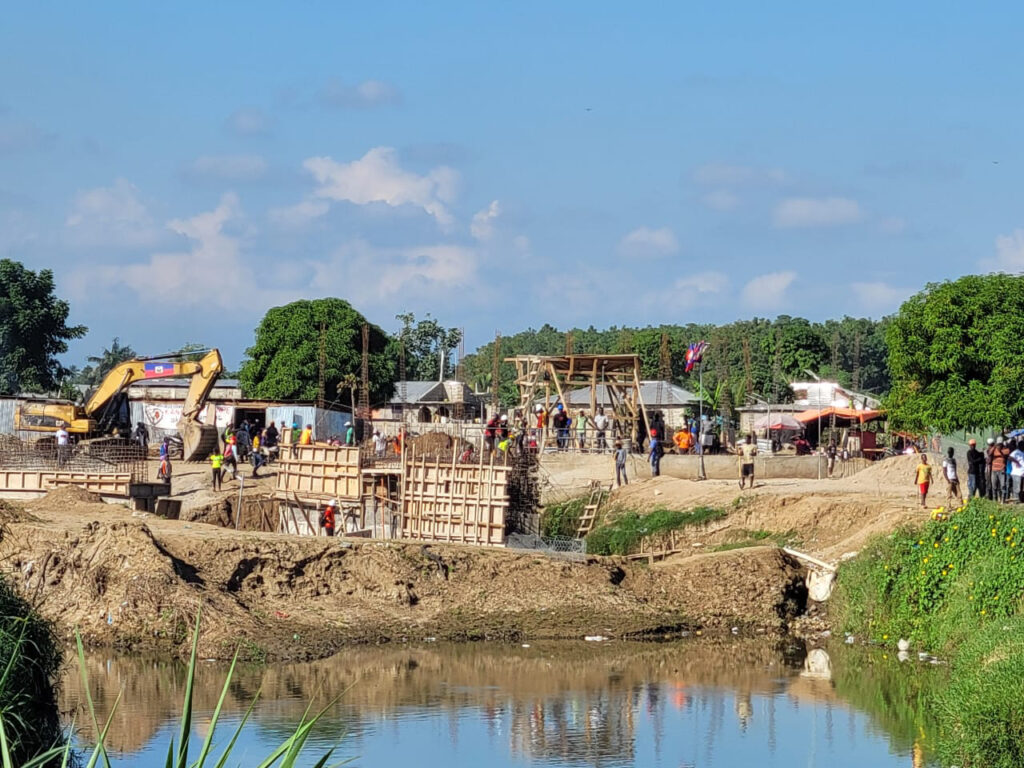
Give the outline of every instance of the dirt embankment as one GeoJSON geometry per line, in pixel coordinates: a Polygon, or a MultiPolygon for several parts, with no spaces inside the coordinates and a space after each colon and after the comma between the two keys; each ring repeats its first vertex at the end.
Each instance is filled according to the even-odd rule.
{"type": "Polygon", "coordinates": [[[68,638],[77,627],[88,643],[184,653],[196,611],[202,606],[201,656],[229,657],[238,644],[249,657],[307,658],[329,655],[344,644],[433,637],[453,640],[476,639],[577,638],[587,635],[637,637],[702,628],[727,630],[737,625],[751,631],[779,631],[800,608],[801,565],[777,550],[722,552],[656,570],[626,561],[592,558],[578,563],[508,550],[301,537],[234,531],[203,524],[137,517],[127,510],[98,502],[76,490],[64,490],[7,515],[0,547],[0,565],[68,638]]]}

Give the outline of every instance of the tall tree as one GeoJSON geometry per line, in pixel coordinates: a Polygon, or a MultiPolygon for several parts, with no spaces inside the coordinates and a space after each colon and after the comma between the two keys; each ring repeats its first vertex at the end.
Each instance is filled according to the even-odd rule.
{"type": "MultiPolygon", "coordinates": [[[[247,357],[239,373],[240,384],[247,397],[315,402],[319,391],[320,330],[323,326],[325,351],[324,392],[337,392],[346,373],[359,377],[361,369],[362,343],[361,328],[367,320],[346,301],[336,298],[303,300],[269,310],[256,330],[255,342],[246,352],[247,357]]],[[[391,396],[398,350],[380,328],[370,324],[368,366],[371,403],[381,403],[391,396]]]]}
{"type": "Polygon", "coordinates": [[[57,389],[66,371],[55,356],[67,352],[67,340],[83,337],[86,332],[85,326],[68,326],[69,304],[54,295],[54,280],[52,271],[46,269],[34,272],[25,268],[23,264],[9,259],[0,259],[0,392],[13,393],[20,391],[47,392],[57,389]]]}
{"type": "Polygon", "coordinates": [[[931,284],[905,302],[890,323],[886,335],[892,388],[886,402],[893,425],[921,431],[936,429],[944,432],[985,427],[1016,427],[1024,425],[1024,305],[1024,277],[999,274],[966,277],[950,282],[931,284]]]}
{"type": "MultiPolygon", "coordinates": [[[[439,368],[442,357],[447,362],[452,351],[458,346],[462,339],[462,331],[457,328],[445,328],[428,314],[417,322],[414,313],[403,313],[395,317],[403,324],[398,336],[405,345],[406,363],[406,375],[409,380],[437,380],[442,377],[439,368]]],[[[447,376],[451,371],[447,370],[443,373],[447,376]]]]}

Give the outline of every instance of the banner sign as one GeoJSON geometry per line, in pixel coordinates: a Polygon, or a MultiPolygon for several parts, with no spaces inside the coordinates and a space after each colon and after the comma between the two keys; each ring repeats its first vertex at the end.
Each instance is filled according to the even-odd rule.
{"type": "MultiPolygon", "coordinates": [[[[176,403],[143,403],[146,425],[159,430],[170,431],[175,431],[182,415],[183,405],[176,403]]],[[[221,430],[233,423],[234,407],[229,405],[216,405],[216,427],[221,430]]],[[[202,423],[206,423],[207,409],[211,406],[207,405],[201,410],[199,419],[202,423]]]]}

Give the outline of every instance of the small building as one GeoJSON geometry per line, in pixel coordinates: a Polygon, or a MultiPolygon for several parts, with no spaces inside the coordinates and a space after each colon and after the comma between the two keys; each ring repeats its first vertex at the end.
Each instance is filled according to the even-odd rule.
{"type": "MultiPolygon", "coordinates": [[[[699,399],[697,395],[671,382],[656,380],[645,380],[640,382],[639,397],[649,418],[653,419],[656,413],[660,411],[667,428],[674,429],[684,424],[687,417],[696,415],[699,405],[699,399]]],[[[583,410],[589,412],[593,405],[611,410],[614,405],[613,394],[606,384],[599,383],[595,385],[592,399],[591,387],[583,387],[572,390],[566,394],[567,406],[572,411],[583,410]]]]}
{"type": "MultiPolygon", "coordinates": [[[[270,423],[304,426],[312,423],[314,439],[325,440],[335,437],[343,438],[348,424],[352,419],[350,410],[320,408],[311,403],[260,400],[243,398],[237,380],[219,379],[209,394],[207,404],[200,416],[201,421],[207,421],[208,408],[216,408],[215,422],[220,432],[229,426],[235,427],[247,420],[262,427],[270,423]]],[[[190,381],[187,377],[136,381],[127,389],[132,424],[142,422],[148,427],[152,441],[177,434],[177,424],[181,416],[190,381]]]]}
{"type": "Polygon", "coordinates": [[[475,421],[483,416],[486,396],[477,395],[463,382],[455,380],[440,381],[404,381],[396,382],[393,396],[386,406],[374,412],[374,417],[386,420],[403,421],[408,424],[445,423],[452,421],[475,421]]]}
{"type": "Polygon", "coordinates": [[[805,410],[809,408],[827,408],[831,407],[858,410],[878,410],[881,404],[878,399],[867,394],[854,392],[833,381],[816,381],[812,382],[794,382],[790,384],[794,397],[793,404],[801,406],[800,410],[805,410]]]}

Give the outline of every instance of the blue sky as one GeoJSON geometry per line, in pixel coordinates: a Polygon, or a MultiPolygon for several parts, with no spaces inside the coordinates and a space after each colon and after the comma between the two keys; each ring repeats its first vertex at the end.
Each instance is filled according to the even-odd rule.
{"type": "Polygon", "coordinates": [[[159,353],[191,341],[220,346],[230,363],[238,362],[266,308],[299,298],[338,295],[390,331],[397,311],[414,311],[466,329],[468,347],[529,326],[685,323],[787,313],[816,317],[887,314],[926,282],[982,271],[1024,269],[1024,212],[1019,193],[1024,55],[1017,36],[1024,13],[1019,4],[865,3],[590,4],[586,3],[148,4],[110,2],[88,6],[29,2],[8,7],[0,31],[0,256],[55,270],[60,294],[72,301],[72,319],[91,328],[67,357],[73,364],[118,337],[142,353],[159,353]]]}

